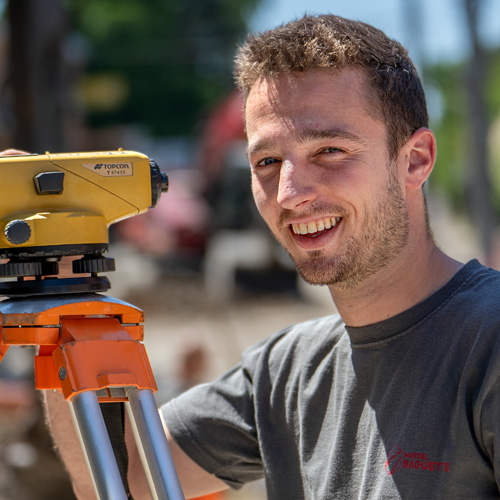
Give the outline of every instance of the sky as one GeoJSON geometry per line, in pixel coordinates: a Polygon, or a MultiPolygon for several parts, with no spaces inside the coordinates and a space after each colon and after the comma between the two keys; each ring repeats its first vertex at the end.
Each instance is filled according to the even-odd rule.
{"type": "MultiPolygon", "coordinates": [[[[341,16],[366,22],[373,25],[399,41],[408,49],[417,66],[423,61],[430,62],[456,61],[464,58],[468,51],[465,17],[462,10],[463,0],[281,0],[263,0],[252,19],[250,29],[254,32],[265,30],[302,16],[305,13],[312,14],[333,13],[341,16]]],[[[483,41],[490,46],[500,46],[500,0],[481,0],[483,4],[480,24],[483,41]]]]}

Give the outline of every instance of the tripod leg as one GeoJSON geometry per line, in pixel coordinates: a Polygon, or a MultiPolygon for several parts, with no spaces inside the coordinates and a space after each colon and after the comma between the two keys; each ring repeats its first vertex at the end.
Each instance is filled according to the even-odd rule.
{"type": "Polygon", "coordinates": [[[145,471],[149,469],[152,481],[158,500],[184,500],[184,496],[177,476],[168,444],[152,391],[147,389],[138,389],[134,387],[127,392],[129,413],[139,439],[144,451],[145,458],[148,464],[144,464],[145,471]]]}
{"type": "Polygon", "coordinates": [[[126,500],[127,498],[105,424],[96,394],[92,391],[86,391],[74,395],[71,401],[73,412],[81,435],[82,441],[94,481],[99,500],[126,500]]]}

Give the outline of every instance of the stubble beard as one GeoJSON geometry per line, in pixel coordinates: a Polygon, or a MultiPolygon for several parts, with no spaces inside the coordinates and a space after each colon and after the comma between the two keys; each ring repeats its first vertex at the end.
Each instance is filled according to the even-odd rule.
{"type": "MultiPolygon", "coordinates": [[[[394,172],[390,167],[389,178],[384,199],[380,201],[374,209],[368,213],[363,223],[361,237],[357,238],[352,236],[345,242],[342,253],[332,256],[327,255],[321,250],[311,251],[306,259],[300,260],[294,256],[292,252],[281,243],[294,262],[301,277],[308,283],[314,285],[333,285],[342,289],[353,289],[365,280],[383,269],[400,254],[401,250],[406,246],[409,236],[409,219],[407,205],[394,172]]],[[[344,217],[342,224],[348,223],[348,219],[344,217]]]]}

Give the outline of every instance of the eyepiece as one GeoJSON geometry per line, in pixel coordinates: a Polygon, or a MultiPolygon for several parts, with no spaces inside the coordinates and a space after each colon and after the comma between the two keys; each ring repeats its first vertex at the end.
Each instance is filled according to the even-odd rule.
{"type": "Polygon", "coordinates": [[[166,173],[160,171],[160,169],[154,160],[150,160],[151,182],[151,194],[152,198],[151,203],[151,208],[155,206],[158,202],[162,192],[168,192],[169,182],[168,177],[166,173]]]}

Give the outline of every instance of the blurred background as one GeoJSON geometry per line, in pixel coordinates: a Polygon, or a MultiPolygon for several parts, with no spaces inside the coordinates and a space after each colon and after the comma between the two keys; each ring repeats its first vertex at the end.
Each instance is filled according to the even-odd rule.
{"type": "MultiPolygon", "coordinates": [[[[153,158],[170,177],[170,189],[153,211],[113,225],[109,255],[116,259],[117,271],[108,276],[113,284],[110,294],[144,309],[146,316],[145,341],[159,387],[157,398],[159,405],[193,384],[209,380],[238,362],[240,351],[288,324],[335,311],[325,288],[303,285],[287,258],[269,236],[257,214],[251,197],[241,112],[242,103],[232,80],[232,62],[236,48],[248,33],[264,30],[307,14],[332,13],[371,23],[403,43],[409,50],[422,75],[427,94],[432,127],[438,138],[438,163],[427,186],[433,231],[441,248],[463,262],[475,257],[489,266],[500,267],[499,225],[500,199],[500,3],[496,0],[348,0],[120,0],[1,0],[0,5],[0,149],[13,147],[37,153],[126,149],[137,150],[153,158]]],[[[73,496],[64,471],[53,452],[33,386],[31,349],[11,348],[0,366],[0,500],[71,500],[73,496]]],[[[259,482],[221,497],[228,499],[266,499],[263,484],[259,482]]]]}

